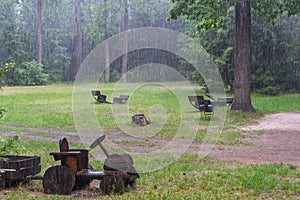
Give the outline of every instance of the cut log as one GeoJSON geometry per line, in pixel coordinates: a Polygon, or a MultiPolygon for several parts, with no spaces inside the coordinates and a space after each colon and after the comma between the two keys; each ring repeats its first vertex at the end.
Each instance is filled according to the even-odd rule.
{"type": "Polygon", "coordinates": [[[48,194],[68,195],[70,194],[75,184],[75,175],[73,175],[71,171],[68,167],[64,166],[54,166],[47,169],[44,175],[43,182],[43,184],[44,192],[48,194]]]}
{"type": "Polygon", "coordinates": [[[124,172],[114,171],[108,171],[106,170],[104,171],[105,175],[101,181],[100,183],[100,187],[103,194],[110,194],[113,192],[118,193],[116,194],[121,194],[124,192],[125,186],[123,179],[125,174],[124,172]]]}

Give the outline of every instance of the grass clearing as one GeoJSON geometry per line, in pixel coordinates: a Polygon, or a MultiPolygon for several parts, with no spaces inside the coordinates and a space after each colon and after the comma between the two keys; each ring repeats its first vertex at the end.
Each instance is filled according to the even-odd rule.
{"type": "MultiPolygon", "coordinates": [[[[180,159],[160,170],[141,174],[141,178],[136,182],[136,189],[120,196],[116,195],[108,196],[97,196],[101,199],[300,199],[300,177],[299,170],[294,165],[274,164],[245,166],[237,162],[222,161],[209,158],[200,159],[197,155],[184,154],[180,159]]],[[[1,121],[0,131],[9,131],[17,134],[35,128],[48,130],[75,131],[75,127],[72,112],[72,85],[64,84],[57,84],[48,86],[30,87],[4,87],[0,99],[0,104],[7,110],[5,119],[1,121]]],[[[156,130],[162,129],[153,138],[160,139],[171,139],[178,130],[182,114],[178,108],[179,102],[172,92],[167,89],[155,86],[147,86],[137,89],[128,101],[130,115],[139,112],[148,114],[152,113],[150,121],[154,123],[156,130]],[[160,119],[154,114],[167,113],[167,117],[160,119]],[[164,122],[162,128],[159,122],[164,122]]],[[[245,137],[238,129],[247,125],[256,124],[255,120],[268,113],[300,111],[299,99],[300,94],[286,95],[275,97],[267,97],[254,94],[252,100],[257,112],[252,114],[235,112],[227,112],[227,115],[223,132],[218,141],[220,144],[233,145],[239,144],[239,139],[245,137]]],[[[62,199],[85,199],[84,195],[71,197],[65,196],[45,195],[42,190],[41,181],[33,181],[28,184],[0,191],[1,198],[10,199],[47,199],[51,200],[62,199]]],[[[30,140],[22,138],[21,143],[25,148],[21,155],[40,155],[42,167],[41,176],[48,167],[58,164],[48,153],[52,151],[58,151],[58,141],[52,142],[30,140]]],[[[87,103],[94,108],[100,126],[107,130],[118,130],[118,125],[115,121],[110,104],[96,104],[90,93],[90,99],[87,103]]],[[[201,117],[198,126],[189,128],[197,131],[195,142],[201,142],[206,134],[206,130],[210,122],[210,117],[201,117]]],[[[196,119],[201,115],[188,103],[187,96],[183,96],[187,101],[185,116],[189,116],[192,119],[196,119]]],[[[108,101],[112,100],[114,84],[104,84],[99,86],[102,92],[108,96],[108,101]]],[[[140,141],[124,140],[118,143],[125,145],[146,146],[150,144],[140,141]]],[[[91,163],[95,169],[102,169],[103,162],[90,157],[91,163]]],[[[128,94],[129,88],[124,85],[116,96],[122,94],[128,94]]],[[[48,132],[36,131],[38,135],[47,136],[48,132]]],[[[130,118],[125,120],[124,125],[131,126],[130,118]]],[[[184,94],[184,88],[177,88],[178,92],[184,94]]],[[[71,142],[70,146],[75,147],[80,145],[71,142]]],[[[263,131],[257,131],[256,135],[262,135],[263,131]]]]}

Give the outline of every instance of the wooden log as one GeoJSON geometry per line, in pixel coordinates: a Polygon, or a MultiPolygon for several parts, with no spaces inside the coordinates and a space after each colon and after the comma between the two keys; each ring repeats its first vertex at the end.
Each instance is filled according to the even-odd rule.
{"type": "Polygon", "coordinates": [[[43,184],[44,192],[48,194],[68,195],[71,193],[75,184],[75,176],[68,167],[64,166],[54,166],[47,169],[44,175],[43,182],[43,184]]]}
{"type": "Polygon", "coordinates": [[[144,114],[136,114],[132,116],[132,123],[142,126],[145,126],[151,123],[146,119],[146,118],[144,114]]]}
{"type": "Polygon", "coordinates": [[[125,189],[125,185],[123,180],[126,175],[126,173],[125,172],[115,171],[108,171],[106,170],[104,171],[105,175],[101,181],[100,184],[100,188],[103,194],[110,194],[113,192],[118,193],[116,194],[121,194],[123,193],[125,189]]]}

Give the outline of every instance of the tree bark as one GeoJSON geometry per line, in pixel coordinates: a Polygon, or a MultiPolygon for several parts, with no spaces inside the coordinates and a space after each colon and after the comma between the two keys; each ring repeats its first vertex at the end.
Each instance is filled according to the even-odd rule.
{"type": "Polygon", "coordinates": [[[37,43],[38,47],[37,48],[38,50],[37,55],[38,53],[37,57],[37,61],[40,65],[42,62],[42,0],[37,0],[37,10],[38,14],[37,21],[37,43]]]}
{"type": "Polygon", "coordinates": [[[110,59],[109,44],[107,43],[105,43],[105,81],[108,82],[109,82],[110,78],[110,59]]]}
{"type": "MultiPolygon", "coordinates": [[[[109,82],[110,78],[110,59],[109,44],[107,43],[105,43],[105,81],[108,82],[109,82]]],[[[106,31],[104,39],[105,41],[109,36],[109,29],[108,24],[110,19],[109,18],[110,13],[109,10],[107,3],[107,0],[104,0],[105,4],[106,7],[104,12],[103,14],[106,21],[105,27],[106,31]]]]}
{"type": "Polygon", "coordinates": [[[76,54],[75,69],[73,73],[75,73],[76,74],[81,64],[83,57],[83,33],[82,26],[81,9],[81,0],[77,0],[75,8],[76,19],[77,33],[77,37],[76,54]]]}
{"type": "MultiPolygon", "coordinates": [[[[126,52],[123,56],[122,61],[122,80],[123,82],[127,82],[127,78],[126,76],[128,60],[128,55],[127,53],[128,47],[127,34],[125,35],[124,48],[124,52],[126,52]]],[[[124,31],[127,31],[128,29],[129,23],[128,6],[128,0],[124,0],[125,13],[124,18],[124,31]]]]}
{"type": "Polygon", "coordinates": [[[232,105],[232,110],[237,110],[243,112],[253,112],[255,111],[251,103],[251,84],[250,80],[251,70],[251,25],[251,13],[250,0],[238,0],[235,6],[236,17],[235,15],[236,30],[235,41],[234,66],[234,101],[232,105]]]}

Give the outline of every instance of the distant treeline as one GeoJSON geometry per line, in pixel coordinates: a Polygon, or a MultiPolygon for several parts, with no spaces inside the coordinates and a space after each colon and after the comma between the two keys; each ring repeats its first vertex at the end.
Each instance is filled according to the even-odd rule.
{"type": "MultiPolygon", "coordinates": [[[[192,22],[181,18],[167,22],[168,12],[171,6],[168,0],[62,0],[58,1],[48,0],[29,0],[23,1],[7,0],[0,2],[0,65],[4,67],[5,63],[14,62],[16,66],[6,74],[6,81],[1,84],[10,85],[37,85],[55,82],[73,81],[80,64],[89,53],[93,49],[104,40],[118,33],[129,29],[145,27],[160,27],[172,29],[192,36],[211,54],[222,75],[224,82],[228,87],[232,89],[233,79],[234,21],[234,10],[230,10],[223,26],[217,29],[203,30],[197,30],[192,22]]],[[[300,17],[281,17],[273,27],[266,20],[258,18],[254,13],[252,17],[252,89],[263,94],[274,95],[284,92],[299,92],[300,88],[300,17]]],[[[129,52],[126,60],[121,57],[110,64],[109,70],[103,77],[103,81],[118,81],[124,71],[143,64],[152,63],[158,63],[173,67],[189,80],[203,84],[201,77],[192,66],[174,54],[160,50],[148,49],[129,52]]]]}

